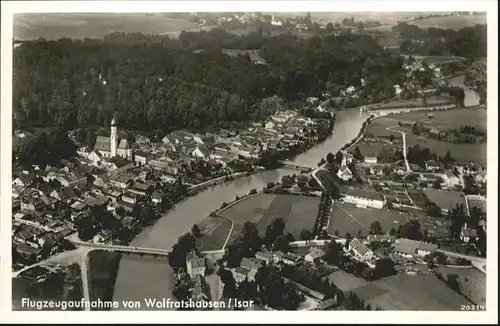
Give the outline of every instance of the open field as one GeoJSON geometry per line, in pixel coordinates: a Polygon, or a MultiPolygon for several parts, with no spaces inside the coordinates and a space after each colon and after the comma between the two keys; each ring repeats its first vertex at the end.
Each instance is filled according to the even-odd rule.
{"type": "Polygon", "coordinates": [[[407,146],[414,146],[418,144],[421,148],[427,147],[433,152],[440,156],[444,157],[449,149],[451,156],[459,162],[474,162],[486,166],[487,158],[487,144],[455,144],[429,139],[414,135],[407,135],[406,138],[407,142],[407,146]]]}
{"type": "Polygon", "coordinates": [[[397,228],[408,221],[407,214],[393,210],[384,209],[380,210],[368,208],[359,208],[350,204],[336,203],[333,208],[328,229],[328,233],[334,235],[336,230],[338,230],[340,236],[344,236],[348,231],[354,238],[361,229],[361,233],[364,237],[369,234],[371,222],[377,221],[381,223],[383,231],[389,230],[394,227],[397,231],[397,228]]]}
{"type": "Polygon", "coordinates": [[[100,38],[105,35],[116,31],[123,32],[160,33],[169,33],[198,27],[184,18],[180,18],[166,17],[160,13],[151,14],[141,13],[122,13],[118,14],[110,13],[96,13],[90,14],[80,13],[76,14],[62,13],[56,14],[28,14],[16,15],[14,18],[13,36],[18,39],[25,40],[42,38],[51,39],[58,39],[63,37],[76,38],[100,38]]]}
{"type": "MultiPolygon", "coordinates": [[[[444,129],[459,128],[462,126],[467,125],[486,130],[487,126],[487,110],[479,108],[461,108],[463,109],[458,109],[442,111],[436,111],[432,112],[433,116],[429,119],[428,112],[412,112],[400,114],[392,117],[397,125],[397,120],[408,122],[411,121],[417,122],[428,127],[435,127],[439,129],[444,129]]],[[[387,117],[375,119],[372,124],[383,124],[385,119],[390,119],[387,117]]]]}
{"type": "Polygon", "coordinates": [[[378,306],[385,310],[424,310],[433,311],[441,310],[459,311],[462,304],[469,304],[469,301],[451,289],[443,282],[433,275],[428,274],[413,276],[402,274],[388,277],[372,282],[368,285],[357,288],[352,291],[357,294],[359,298],[374,307],[378,306]]]}
{"type": "Polygon", "coordinates": [[[368,124],[366,131],[366,133],[372,134],[375,137],[390,137],[391,134],[396,138],[403,138],[399,132],[393,132],[386,129],[389,127],[397,127],[399,119],[399,115],[392,115],[378,118],[373,120],[372,123],[368,124]]]}
{"type": "Polygon", "coordinates": [[[460,292],[475,304],[484,305],[486,304],[486,275],[477,269],[473,267],[469,268],[438,267],[437,266],[436,271],[440,273],[445,281],[448,274],[454,274],[458,275],[458,281],[460,285],[460,292]]]}
{"type": "Polygon", "coordinates": [[[433,95],[427,97],[427,102],[425,105],[423,102],[423,98],[409,99],[406,100],[393,98],[381,103],[378,103],[365,105],[366,108],[370,110],[388,109],[395,108],[420,107],[435,105],[454,103],[456,101],[451,96],[439,95],[433,95]]]}
{"type": "Polygon", "coordinates": [[[455,191],[443,191],[427,189],[423,190],[428,199],[433,202],[441,208],[444,209],[449,209],[453,208],[457,204],[461,204],[465,205],[465,199],[461,192],[455,191]]]}
{"type": "Polygon", "coordinates": [[[350,291],[365,285],[369,283],[362,278],[358,278],[353,275],[342,270],[338,270],[330,274],[328,277],[329,282],[335,284],[340,290],[345,291],[350,291]]]}
{"type": "Polygon", "coordinates": [[[477,24],[486,24],[486,15],[462,15],[458,16],[438,17],[433,17],[426,19],[415,21],[410,22],[410,24],[415,25],[421,28],[428,28],[433,27],[446,29],[448,28],[453,29],[457,29],[470,26],[474,26],[477,24]]]}
{"type": "MultiPolygon", "coordinates": [[[[319,208],[320,198],[303,196],[287,195],[259,194],[248,198],[221,212],[220,215],[232,219],[234,223],[234,227],[230,237],[229,243],[233,242],[239,235],[245,222],[249,221],[257,224],[260,235],[264,235],[267,225],[275,218],[282,217],[286,224],[285,233],[290,232],[298,240],[303,229],[312,230],[319,208]]],[[[216,230],[219,228],[227,229],[227,224],[223,223],[212,231],[218,237],[222,237],[222,244],[227,236],[227,232],[216,230]]]]}
{"type": "Polygon", "coordinates": [[[201,232],[201,236],[197,238],[197,242],[196,246],[202,250],[218,250],[222,248],[228,235],[232,225],[231,220],[225,218],[219,217],[209,217],[203,221],[199,225],[201,232]]]}

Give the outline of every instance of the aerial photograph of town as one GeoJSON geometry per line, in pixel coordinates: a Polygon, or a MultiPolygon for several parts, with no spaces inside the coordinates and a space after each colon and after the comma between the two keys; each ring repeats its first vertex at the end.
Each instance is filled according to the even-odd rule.
{"type": "Polygon", "coordinates": [[[12,309],[26,311],[230,310],[371,311],[486,311],[487,185],[487,27],[486,12],[256,12],[90,13],[14,14],[12,48],[12,193],[11,197],[12,309]]]}

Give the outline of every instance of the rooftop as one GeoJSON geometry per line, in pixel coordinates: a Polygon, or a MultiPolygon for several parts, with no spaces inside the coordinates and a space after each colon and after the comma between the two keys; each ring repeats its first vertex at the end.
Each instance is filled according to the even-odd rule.
{"type": "Polygon", "coordinates": [[[368,190],[356,188],[351,188],[347,191],[346,195],[354,196],[355,197],[366,198],[374,200],[378,200],[382,201],[383,197],[377,192],[372,190],[368,190]]]}
{"type": "Polygon", "coordinates": [[[398,239],[395,241],[394,248],[395,251],[409,254],[413,254],[415,253],[417,249],[429,251],[436,251],[438,247],[436,244],[429,243],[418,241],[402,238],[403,239],[398,239]]]}
{"type": "Polygon", "coordinates": [[[356,238],[354,238],[349,242],[349,246],[359,254],[363,256],[371,250],[364,245],[356,238]]]}

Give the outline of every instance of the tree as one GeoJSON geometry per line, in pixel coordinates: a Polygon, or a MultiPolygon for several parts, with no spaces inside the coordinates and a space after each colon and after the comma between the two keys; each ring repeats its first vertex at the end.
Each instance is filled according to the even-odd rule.
{"type": "Polygon", "coordinates": [[[395,228],[391,228],[390,233],[388,233],[392,236],[396,235],[397,232],[396,232],[395,228]]]}
{"type": "Polygon", "coordinates": [[[446,282],[449,287],[455,291],[459,292],[460,288],[460,285],[458,281],[458,275],[456,274],[448,274],[447,277],[446,282]]]}
{"type": "Polygon", "coordinates": [[[330,241],[327,246],[326,252],[324,257],[323,258],[327,263],[332,264],[337,266],[340,264],[342,257],[342,249],[340,245],[335,241],[330,241]]]}
{"type": "Polygon", "coordinates": [[[379,221],[375,221],[371,223],[370,228],[371,233],[376,234],[381,234],[382,232],[382,227],[379,221]]]}
{"type": "Polygon", "coordinates": [[[274,218],[267,227],[265,233],[264,240],[263,240],[265,245],[270,245],[274,243],[278,237],[282,236],[285,228],[285,223],[283,219],[281,218],[274,218]]]}
{"type": "Polygon", "coordinates": [[[428,216],[435,217],[440,217],[441,215],[441,208],[434,203],[430,203],[427,207],[426,209],[426,213],[428,216]]]}
{"type": "Polygon", "coordinates": [[[334,30],[334,26],[333,23],[329,22],[328,24],[327,22],[326,29],[328,32],[332,32],[334,30]]]}
{"type": "Polygon", "coordinates": [[[342,152],[338,151],[335,156],[335,161],[337,165],[341,165],[343,160],[343,156],[342,152]]]}
{"type": "Polygon", "coordinates": [[[312,240],[313,236],[312,232],[310,230],[304,229],[303,229],[300,234],[300,239],[303,240],[307,241],[308,240],[312,240]]]}
{"type": "Polygon", "coordinates": [[[389,258],[384,258],[386,259],[380,259],[376,261],[375,265],[374,274],[377,279],[380,278],[389,276],[394,275],[396,274],[396,270],[395,270],[393,261],[389,258]]]}
{"type": "Polygon", "coordinates": [[[335,157],[333,153],[329,152],[326,157],[326,161],[330,164],[333,164],[335,161],[335,157]]]}
{"type": "Polygon", "coordinates": [[[441,185],[442,181],[443,180],[438,179],[434,180],[432,184],[434,189],[441,189],[441,185]]]}
{"type": "Polygon", "coordinates": [[[421,227],[419,222],[415,220],[411,220],[406,223],[400,227],[398,231],[399,235],[399,237],[404,238],[408,238],[408,239],[420,241],[422,237],[421,227]]]}
{"type": "Polygon", "coordinates": [[[361,161],[365,158],[364,157],[361,152],[358,146],[356,146],[354,151],[353,156],[356,160],[361,161]]]}
{"type": "Polygon", "coordinates": [[[196,236],[196,238],[201,236],[201,231],[198,225],[196,224],[194,224],[191,229],[192,234],[193,234],[195,238],[196,236]]]}

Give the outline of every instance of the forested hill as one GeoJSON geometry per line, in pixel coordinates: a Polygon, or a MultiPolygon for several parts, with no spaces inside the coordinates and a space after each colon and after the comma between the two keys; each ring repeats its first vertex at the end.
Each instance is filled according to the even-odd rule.
{"type": "Polygon", "coordinates": [[[260,104],[262,99],[277,95],[288,101],[301,100],[306,96],[317,96],[327,89],[335,96],[348,85],[361,86],[361,76],[366,82],[364,97],[373,102],[392,94],[392,85],[401,81],[401,60],[384,51],[372,37],[350,35],[315,37],[307,40],[285,35],[273,37],[259,35],[260,54],[268,64],[264,65],[253,64],[248,56],[230,57],[221,53],[219,39],[227,36],[210,34],[196,33],[186,34],[177,41],[162,37],[142,37],[147,40],[117,43],[116,39],[40,41],[27,42],[14,50],[13,103],[15,128],[33,125],[61,125],[68,127],[87,125],[108,125],[112,116],[116,115],[122,127],[148,130],[161,128],[166,131],[179,128],[200,128],[208,126],[221,126],[264,118],[276,108],[260,104]],[[213,44],[215,49],[194,53],[192,44],[203,35],[210,35],[211,40],[205,44],[213,44]]]}

